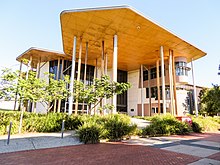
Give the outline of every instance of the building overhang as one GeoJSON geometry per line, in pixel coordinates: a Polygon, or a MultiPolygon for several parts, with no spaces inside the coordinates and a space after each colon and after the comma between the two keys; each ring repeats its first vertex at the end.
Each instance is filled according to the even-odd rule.
{"type": "Polygon", "coordinates": [[[30,60],[32,56],[32,59],[31,64],[32,68],[36,68],[37,67],[37,63],[40,62],[46,62],[56,60],[59,58],[64,59],[68,59],[70,60],[71,58],[67,56],[63,53],[39,48],[31,47],[15,59],[20,62],[24,59],[30,60]]]}
{"type": "Polygon", "coordinates": [[[62,37],[64,53],[69,56],[72,56],[73,44],[73,37],[77,36],[77,56],[78,58],[80,36],[82,39],[83,47],[82,56],[83,59],[85,55],[85,46],[87,41],[89,43],[88,56],[89,64],[94,65],[96,59],[101,59],[101,42],[105,41],[105,52],[108,56],[108,67],[111,67],[112,63],[113,43],[113,37],[116,33],[118,36],[118,69],[129,71],[139,69],[141,64],[151,65],[155,65],[157,59],[159,59],[159,50],[160,46],[164,46],[164,55],[167,60],[169,53],[169,49],[173,50],[175,56],[181,56],[186,57],[188,62],[202,57],[206,55],[206,53],[164,28],[143,15],[132,8],[128,6],[117,6],[115,7],[106,7],[82,9],[68,10],[63,11],[60,15],[62,37]]]}

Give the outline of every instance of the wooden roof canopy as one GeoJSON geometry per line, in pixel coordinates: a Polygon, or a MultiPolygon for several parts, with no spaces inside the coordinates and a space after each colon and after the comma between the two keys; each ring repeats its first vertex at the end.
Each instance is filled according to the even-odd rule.
{"type": "Polygon", "coordinates": [[[183,56],[187,58],[188,62],[190,62],[192,58],[195,60],[207,54],[206,53],[187,42],[144,16],[129,6],[117,6],[115,7],[107,7],[71,10],[65,10],[60,15],[63,45],[64,53],[69,56],[72,56],[73,44],[73,37],[77,35],[77,56],[78,58],[79,46],[79,40],[81,36],[83,43],[82,59],[85,55],[85,46],[87,41],[89,45],[88,54],[88,63],[94,65],[95,58],[101,58],[101,42],[105,41],[105,51],[108,55],[108,65],[111,67],[113,48],[113,37],[116,33],[118,36],[118,69],[129,71],[140,68],[140,64],[155,65],[156,61],[159,57],[159,51],[160,46],[164,46],[164,51],[165,59],[167,58],[169,49],[174,50],[174,56],[183,56]]]}
{"type": "Polygon", "coordinates": [[[63,53],[49,50],[43,49],[33,47],[29,49],[16,58],[16,60],[20,62],[21,62],[23,58],[24,59],[30,60],[31,55],[32,57],[32,62],[31,64],[33,68],[36,68],[37,67],[37,63],[40,61],[41,62],[47,62],[53,60],[57,60],[59,58],[70,59],[72,58],[68,57],[63,53]]]}

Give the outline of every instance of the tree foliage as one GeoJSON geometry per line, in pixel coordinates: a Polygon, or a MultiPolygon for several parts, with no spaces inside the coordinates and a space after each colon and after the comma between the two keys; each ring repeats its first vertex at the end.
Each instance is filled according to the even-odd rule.
{"type": "Polygon", "coordinates": [[[69,93],[67,88],[66,87],[67,83],[69,83],[69,79],[70,78],[66,77],[62,80],[55,80],[53,79],[53,75],[46,73],[49,77],[49,82],[48,84],[46,80],[42,79],[36,77],[36,72],[32,71],[29,71],[27,79],[26,77],[26,73],[25,72],[13,71],[9,69],[5,69],[1,77],[2,81],[0,94],[1,98],[8,99],[14,98],[17,94],[18,95],[18,99],[23,105],[27,103],[29,101],[36,103],[37,102],[42,102],[46,103],[54,101],[55,100],[67,98],[69,93]]]}
{"type": "Polygon", "coordinates": [[[207,113],[207,114],[212,116],[218,114],[216,113],[220,113],[220,86],[218,85],[213,85],[213,87],[209,89],[203,89],[200,93],[200,97],[199,95],[201,102],[201,109],[203,113],[207,113]]]}
{"type": "MultiPolygon", "coordinates": [[[[93,84],[84,86],[83,82],[75,81],[75,89],[77,89],[78,93],[74,93],[74,97],[78,99],[81,102],[85,102],[91,107],[90,110],[91,110],[101,103],[103,99],[108,99],[113,97],[113,95],[120,94],[121,94],[127,90],[131,87],[130,83],[122,83],[111,81],[109,76],[105,75],[99,79],[97,78],[95,79],[93,84]],[[91,106],[92,104],[93,106],[92,108],[91,106]]],[[[106,105],[100,108],[104,109],[102,108],[107,108],[112,109],[112,106],[110,105],[106,105]]]]}

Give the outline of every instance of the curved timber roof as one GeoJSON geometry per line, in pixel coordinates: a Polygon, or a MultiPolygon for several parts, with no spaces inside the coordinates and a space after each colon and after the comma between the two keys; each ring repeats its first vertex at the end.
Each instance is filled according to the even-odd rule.
{"type": "Polygon", "coordinates": [[[206,53],[159,25],[135,10],[128,6],[118,6],[114,7],[108,7],[94,8],[70,10],[63,11],[60,15],[62,35],[64,53],[69,56],[72,56],[73,42],[73,37],[77,35],[77,55],[78,57],[79,45],[79,38],[82,37],[83,45],[82,58],[84,58],[85,52],[85,42],[89,42],[89,52],[88,58],[91,65],[95,59],[101,57],[101,43],[103,39],[105,42],[105,51],[108,55],[108,61],[109,67],[111,67],[113,44],[113,37],[116,33],[118,36],[118,69],[129,71],[140,68],[140,64],[155,65],[156,60],[159,58],[159,47],[164,45],[164,50],[165,60],[168,56],[168,50],[171,49],[174,51],[174,56],[183,56],[187,58],[188,62],[200,58],[206,54],[206,53]]]}
{"type": "Polygon", "coordinates": [[[30,60],[31,55],[32,57],[32,64],[31,64],[33,68],[36,68],[37,64],[39,61],[42,62],[46,62],[54,60],[57,60],[59,58],[70,59],[72,58],[68,57],[63,53],[39,48],[31,47],[15,59],[20,62],[23,60],[21,59],[26,59],[30,60]]]}

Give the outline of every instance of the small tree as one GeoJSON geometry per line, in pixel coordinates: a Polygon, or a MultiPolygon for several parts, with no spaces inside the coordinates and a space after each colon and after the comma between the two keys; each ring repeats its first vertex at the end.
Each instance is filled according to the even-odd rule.
{"type": "Polygon", "coordinates": [[[56,80],[54,79],[54,75],[52,74],[46,73],[44,74],[49,74],[49,83],[46,84],[44,88],[44,95],[40,101],[45,103],[45,104],[42,104],[44,106],[46,104],[48,106],[44,108],[48,109],[47,110],[48,113],[54,104],[50,104],[56,100],[61,100],[67,98],[69,95],[70,94],[68,90],[67,85],[69,82],[69,76],[64,76],[64,79],[56,80]]]}
{"type": "MultiPolygon", "coordinates": [[[[66,89],[66,85],[68,82],[68,77],[67,77],[63,80],[58,81],[53,79],[53,75],[49,75],[49,83],[42,79],[36,78],[36,73],[32,71],[30,71],[27,78],[24,77],[26,77],[25,73],[20,73],[17,71],[12,71],[9,69],[5,69],[2,75],[2,82],[0,96],[5,99],[9,99],[14,98],[17,93],[18,97],[19,95],[18,100],[21,104],[20,105],[21,115],[20,120],[19,133],[21,132],[23,113],[26,109],[29,100],[30,101],[34,103],[39,102],[44,102],[48,104],[46,105],[50,105],[48,103],[53,101],[57,99],[63,99],[67,97],[69,93],[67,87],[66,89]]],[[[46,107],[48,111],[49,111],[52,106],[53,105],[46,107]]]]}
{"type": "MultiPolygon", "coordinates": [[[[103,99],[108,99],[113,97],[113,95],[117,94],[121,94],[130,88],[130,83],[123,83],[115,82],[110,80],[109,76],[105,75],[99,79],[95,79],[93,85],[86,85],[85,88],[82,82],[75,82],[75,88],[78,88],[79,93],[74,93],[74,97],[76,98],[77,97],[82,103],[83,101],[86,102],[90,107],[90,111],[91,111],[101,103],[103,99]],[[91,106],[92,104],[93,106],[93,107],[91,106]]],[[[103,109],[109,107],[111,107],[112,110],[112,106],[107,105],[103,107],[100,108],[103,109]]]]}
{"type": "Polygon", "coordinates": [[[205,89],[200,92],[200,96],[199,96],[201,100],[201,107],[202,111],[207,113],[207,114],[212,116],[218,114],[216,113],[220,113],[220,86],[218,85],[213,85],[213,88],[207,89],[205,89]]]}

